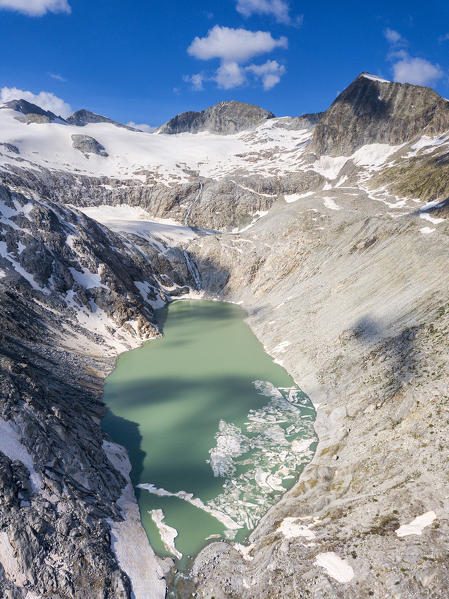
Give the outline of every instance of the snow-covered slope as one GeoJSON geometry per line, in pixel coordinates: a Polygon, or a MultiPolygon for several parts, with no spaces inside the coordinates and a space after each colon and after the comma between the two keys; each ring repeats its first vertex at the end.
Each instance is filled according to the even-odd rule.
{"type": "Polygon", "coordinates": [[[279,168],[294,170],[306,143],[311,139],[311,129],[295,131],[276,127],[284,119],[271,119],[250,133],[246,132],[227,136],[203,132],[198,134],[158,135],[137,131],[132,131],[107,123],[89,123],[82,128],[81,132],[97,140],[106,150],[108,158],[92,154],[87,156],[73,147],[72,135],[80,134],[80,127],[62,123],[26,123],[17,119],[17,112],[4,107],[0,112],[0,142],[13,145],[19,150],[20,154],[1,148],[0,165],[15,164],[26,162],[27,166],[51,168],[91,176],[101,176],[146,181],[145,171],[149,171],[161,181],[167,184],[188,181],[192,171],[203,177],[220,177],[240,169],[270,173],[273,152],[287,154],[280,157],[279,168]]]}

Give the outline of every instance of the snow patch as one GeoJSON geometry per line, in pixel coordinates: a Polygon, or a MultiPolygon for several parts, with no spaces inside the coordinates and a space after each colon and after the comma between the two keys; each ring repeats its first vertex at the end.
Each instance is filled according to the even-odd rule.
{"type": "Polygon", "coordinates": [[[72,267],[69,268],[71,273],[74,280],[86,289],[96,288],[100,287],[106,289],[108,288],[105,285],[101,283],[101,277],[97,273],[93,273],[87,269],[83,267],[83,272],[81,272],[72,267]]]}
{"type": "Polygon", "coordinates": [[[341,208],[341,207],[337,205],[333,198],[329,197],[324,197],[323,199],[325,207],[331,210],[337,211],[342,209],[341,208]]]}
{"type": "Polygon", "coordinates": [[[0,532],[0,564],[4,567],[6,578],[20,587],[26,584],[27,580],[22,571],[15,555],[15,551],[10,542],[6,532],[0,532]]]}
{"type": "Polygon", "coordinates": [[[321,553],[317,555],[314,563],[318,566],[324,568],[329,576],[341,583],[348,583],[354,578],[354,572],[351,566],[343,559],[333,552],[328,552],[326,553],[321,553]]]}
{"type": "Polygon", "coordinates": [[[278,530],[287,539],[302,537],[308,540],[313,540],[316,536],[315,534],[309,527],[299,523],[300,517],[288,517],[284,518],[279,527],[278,530]]]}
{"type": "Polygon", "coordinates": [[[310,167],[314,170],[328,179],[336,179],[343,166],[345,165],[349,158],[344,156],[337,157],[327,156],[322,156],[310,167]]]}
{"type": "Polygon", "coordinates": [[[295,202],[300,199],[308,197],[314,195],[314,192],[310,191],[302,194],[297,193],[284,195],[284,198],[287,203],[291,203],[295,202]]]}
{"type": "Polygon", "coordinates": [[[280,343],[272,350],[272,353],[285,353],[290,345],[290,343],[289,341],[285,341],[280,343]]]}
{"type": "Polygon", "coordinates": [[[421,215],[420,213],[420,218],[427,221],[432,223],[433,224],[439,224],[445,221],[447,219],[441,218],[437,218],[433,217],[426,213],[422,213],[421,215]]]}
{"type": "Polygon", "coordinates": [[[111,464],[126,478],[127,483],[117,504],[121,511],[124,520],[120,522],[109,520],[111,531],[111,547],[116,556],[121,569],[125,571],[131,582],[134,599],[164,599],[166,587],[163,577],[163,572],[153,551],[141,523],[140,515],[133,489],[129,477],[131,466],[126,452],[124,448],[114,443],[103,441],[103,448],[111,464]]]}
{"type": "Polygon", "coordinates": [[[0,417],[0,451],[6,455],[11,460],[16,460],[21,462],[26,467],[30,474],[30,479],[33,492],[38,492],[42,487],[43,485],[41,476],[35,470],[32,457],[23,444],[21,443],[19,435],[14,425],[11,421],[7,421],[0,417]]]}
{"type": "Polygon", "coordinates": [[[383,83],[391,83],[391,81],[387,80],[377,76],[367,73],[363,73],[362,76],[363,77],[367,79],[383,83]]]}
{"type": "Polygon", "coordinates": [[[426,527],[432,524],[436,517],[435,511],[430,511],[416,518],[408,524],[400,526],[396,531],[396,535],[401,538],[406,536],[413,535],[421,535],[425,527],[426,527]]]}

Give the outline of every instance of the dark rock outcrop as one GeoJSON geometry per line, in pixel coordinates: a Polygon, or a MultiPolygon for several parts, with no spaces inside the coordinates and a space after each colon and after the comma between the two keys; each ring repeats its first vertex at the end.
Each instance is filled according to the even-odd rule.
{"type": "Polygon", "coordinates": [[[62,117],[59,117],[50,111],[47,111],[38,106],[23,99],[12,100],[4,104],[4,108],[8,108],[24,115],[27,122],[51,122],[59,119],[63,121],[62,117]]]}
{"type": "Polygon", "coordinates": [[[0,151],[4,151],[3,150],[16,154],[20,154],[20,151],[17,146],[14,145],[9,143],[0,143],[0,151]]]}
{"type": "Polygon", "coordinates": [[[430,88],[385,81],[363,73],[339,95],[317,124],[310,149],[318,155],[349,155],[365,144],[382,143],[395,145],[409,141],[419,135],[436,135],[449,129],[449,103],[430,88]]]}
{"type": "Polygon", "coordinates": [[[112,124],[118,127],[124,128],[128,129],[132,131],[137,131],[136,129],[115,121],[109,118],[89,111],[84,109],[81,109],[72,114],[67,120],[69,124],[77,126],[86,126],[87,124],[104,123],[112,124]]]}
{"type": "Polygon", "coordinates": [[[96,139],[90,136],[84,135],[75,134],[71,136],[72,140],[72,144],[74,148],[80,151],[85,154],[95,154],[104,157],[108,157],[108,154],[105,149],[103,145],[99,143],[96,139]]]}
{"type": "Polygon", "coordinates": [[[179,114],[174,117],[156,131],[165,134],[175,134],[187,132],[192,133],[197,133],[203,131],[207,131],[222,134],[230,134],[251,128],[266,120],[275,117],[273,113],[254,105],[233,101],[227,102],[221,102],[202,111],[190,111],[179,114]]]}

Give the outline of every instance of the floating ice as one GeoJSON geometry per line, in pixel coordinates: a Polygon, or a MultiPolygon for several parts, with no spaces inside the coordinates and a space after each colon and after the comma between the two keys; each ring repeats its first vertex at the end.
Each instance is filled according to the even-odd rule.
{"type": "Polygon", "coordinates": [[[248,446],[245,439],[238,428],[234,425],[221,420],[219,424],[219,431],[216,436],[217,443],[216,447],[210,450],[210,463],[215,476],[223,477],[229,474],[233,474],[235,470],[233,462],[233,458],[240,456],[248,450],[248,446]]]}
{"type": "Polygon", "coordinates": [[[225,538],[234,539],[237,530],[244,528],[251,530],[272,505],[276,503],[289,486],[286,481],[292,482],[312,456],[312,448],[315,438],[313,427],[314,412],[309,400],[297,387],[278,388],[269,381],[254,381],[254,385],[259,394],[270,399],[261,407],[250,411],[245,422],[240,427],[221,419],[215,438],[216,444],[209,452],[210,457],[208,461],[215,476],[223,479],[222,491],[216,496],[204,502],[187,491],[171,492],[151,484],[140,484],[139,487],[161,497],[177,497],[212,515],[228,529],[224,534],[225,538]]]}
{"type": "Polygon", "coordinates": [[[202,510],[211,515],[231,530],[237,530],[242,527],[225,514],[217,510],[211,508],[204,504],[200,498],[194,498],[193,494],[185,491],[181,491],[174,493],[168,491],[164,489],[160,489],[150,483],[138,484],[138,488],[142,488],[155,495],[167,497],[176,497],[181,499],[202,510]]]}
{"type": "Polygon", "coordinates": [[[164,523],[165,516],[162,509],[157,509],[149,511],[149,512],[153,520],[158,528],[162,541],[166,550],[180,560],[182,558],[182,554],[176,549],[175,544],[175,539],[178,535],[178,532],[175,528],[171,527],[164,523]]]}
{"type": "Polygon", "coordinates": [[[248,529],[252,529],[271,505],[277,502],[287,488],[283,481],[296,478],[301,468],[310,458],[312,454],[310,448],[314,441],[313,422],[313,413],[307,398],[296,387],[278,388],[268,381],[255,381],[254,385],[260,394],[270,398],[269,402],[259,409],[250,411],[246,423],[240,428],[232,424],[221,421],[216,437],[217,445],[210,451],[211,457],[210,462],[215,474],[219,470],[224,478],[223,491],[215,498],[209,501],[207,505],[227,515],[238,522],[242,522],[248,529]]]}

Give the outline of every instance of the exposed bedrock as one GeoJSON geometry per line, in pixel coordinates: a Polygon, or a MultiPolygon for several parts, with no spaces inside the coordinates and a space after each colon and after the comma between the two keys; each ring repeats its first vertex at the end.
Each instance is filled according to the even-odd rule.
{"type": "Polygon", "coordinates": [[[257,106],[233,100],[229,102],[221,102],[202,111],[188,111],[175,116],[160,128],[157,133],[167,134],[190,133],[197,133],[202,131],[206,131],[224,134],[230,134],[249,129],[267,119],[274,118],[275,114],[257,106]]]}
{"type": "Polygon", "coordinates": [[[183,223],[187,220],[190,226],[227,231],[243,228],[251,223],[256,213],[266,211],[284,194],[309,192],[323,187],[326,179],[317,172],[309,171],[262,178],[247,172],[217,180],[192,177],[191,182],[168,187],[162,184],[148,185],[133,181],[122,181],[106,178],[95,178],[43,169],[38,171],[13,167],[0,172],[0,181],[9,186],[18,188],[24,191],[37,191],[41,197],[58,202],[63,194],[66,204],[81,206],[110,205],[117,206],[123,204],[141,207],[153,216],[165,218],[169,217],[183,223]]]}
{"type": "Polygon", "coordinates": [[[94,138],[90,136],[84,135],[75,134],[71,136],[73,145],[74,148],[80,151],[85,155],[92,154],[96,154],[104,157],[108,157],[108,155],[103,145],[102,145],[94,138]]]}

